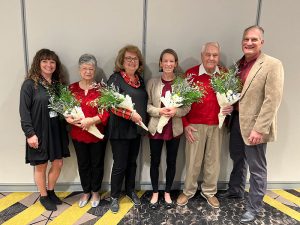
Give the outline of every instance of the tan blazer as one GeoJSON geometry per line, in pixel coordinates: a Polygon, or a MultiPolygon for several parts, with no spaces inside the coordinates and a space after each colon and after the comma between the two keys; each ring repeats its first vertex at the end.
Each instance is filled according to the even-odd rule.
{"type": "MultiPolygon", "coordinates": [[[[161,76],[150,79],[147,83],[146,89],[148,94],[148,98],[147,111],[150,116],[150,120],[148,126],[149,131],[153,136],[156,132],[157,126],[160,118],[159,111],[161,107],[161,102],[160,98],[162,94],[163,85],[164,85],[161,80],[161,76]]],[[[183,128],[182,121],[181,117],[186,115],[189,111],[191,107],[178,107],[175,115],[172,119],[172,123],[173,135],[175,137],[183,133],[183,128]]]]}
{"type": "Polygon", "coordinates": [[[261,53],[251,69],[244,84],[239,105],[239,116],[241,132],[244,142],[248,145],[250,145],[248,138],[252,129],[263,134],[263,143],[275,141],[277,136],[277,112],[281,102],[283,92],[284,72],[281,61],[265,54],[261,53]]]}

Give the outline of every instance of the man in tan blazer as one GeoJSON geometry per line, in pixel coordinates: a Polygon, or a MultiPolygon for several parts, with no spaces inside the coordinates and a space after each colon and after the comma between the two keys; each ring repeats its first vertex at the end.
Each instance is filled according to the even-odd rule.
{"type": "Polygon", "coordinates": [[[230,176],[229,187],[225,193],[219,195],[220,198],[243,198],[247,174],[247,169],[246,162],[249,166],[250,176],[250,184],[249,197],[247,203],[246,211],[242,216],[240,222],[245,223],[251,222],[255,220],[257,214],[261,208],[264,195],[266,191],[267,183],[267,174],[266,151],[267,143],[276,140],[277,126],[277,113],[282,97],[284,77],[283,67],[281,61],[265,54],[261,52],[264,41],[263,35],[264,29],[258,26],[251,26],[244,30],[242,44],[242,48],[244,55],[239,62],[239,74],[244,84],[240,100],[238,105],[232,114],[230,126],[231,135],[230,136],[230,156],[233,161],[233,169],[230,176]]]}

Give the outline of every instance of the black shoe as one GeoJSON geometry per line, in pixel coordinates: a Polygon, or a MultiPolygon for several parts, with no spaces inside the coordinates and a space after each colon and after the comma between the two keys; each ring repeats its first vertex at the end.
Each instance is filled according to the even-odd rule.
{"type": "Polygon", "coordinates": [[[169,209],[174,208],[175,205],[173,201],[170,203],[169,203],[165,201],[164,203],[165,205],[165,209],[169,209]]]}
{"type": "Polygon", "coordinates": [[[110,209],[112,212],[113,213],[118,213],[119,209],[119,205],[118,198],[112,198],[111,196],[110,205],[110,209]]]}
{"type": "Polygon", "coordinates": [[[130,194],[126,194],[134,204],[135,206],[140,205],[141,205],[141,202],[139,198],[136,194],[135,192],[131,192],[130,194]]]}
{"type": "Polygon", "coordinates": [[[249,211],[247,211],[241,216],[240,223],[245,224],[252,222],[256,219],[256,215],[249,211]]]}
{"type": "Polygon", "coordinates": [[[62,202],[56,195],[54,191],[55,190],[47,190],[48,197],[51,199],[49,200],[51,200],[57,205],[61,205],[62,203],[62,202]]]}
{"type": "Polygon", "coordinates": [[[157,210],[159,205],[158,202],[158,201],[154,203],[149,202],[149,208],[153,210],[157,210]]]}
{"type": "Polygon", "coordinates": [[[232,198],[241,199],[245,198],[242,196],[237,194],[231,193],[227,190],[226,191],[222,193],[218,193],[217,196],[219,199],[223,199],[227,198],[231,199],[232,198]]]}
{"type": "Polygon", "coordinates": [[[46,210],[51,211],[56,211],[57,209],[57,208],[54,202],[47,196],[41,196],[39,200],[42,205],[46,210]]]}
{"type": "Polygon", "coordinates": [[[165,209],[169,209],[174,208],[175,205],[173,201],[172,200],[171,198],[171,202],[167,202],[164,198],[163,201],[163,202],[165,206],[165,209]]]}

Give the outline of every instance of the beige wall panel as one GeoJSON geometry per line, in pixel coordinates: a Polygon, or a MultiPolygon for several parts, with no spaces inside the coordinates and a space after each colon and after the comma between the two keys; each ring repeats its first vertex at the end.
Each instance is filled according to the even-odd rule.
{"type": "MultiPolygon", "coordinates": [[[[242,32],[245,27],[255,23],[257,7],[257,1],[219,0],[206,1],[192,0],[185,1],[177,0],[167,0],[163,1],[157,0],[150,0],[148,4],[147,34],[146,47],[147,70],[145,76],[146,80],[155,76],[159,76],[158,69],[158,62],[161,51],[166,48],[173,48],[178,53],[179,59],[179,65],[183,71],[194,65],[199,64],[200,52],[201,47],[205,42],[212,41],[219,41],[222,51],[221,58],[222,63],[230,66],[233,62],[241,57],[241,47],[240,47],[242,32]]],[[[231,163],[228,157],[228,140],[224,138],[225,143],[222,152],[222,165],[220,177],[221,181],[228,180],[231,163]]],[[[181,146],[178,153],[176,181],[183,181],[185,176],[184,167],[185,160],[184,153],[184,138],[182,138],[181,146]]],[[[149,174],[143,172],[142,180],[146,183],[149,179],[149,174]]],[[[144,149],[143,158],[149,158],[149,150],[144,149]]],[[[165,168],[165,157],[163,156],[162,160],[163,168],[165,168]]],[[[143,171],[149,170],[149,168],[143,168],[143,171]]],[[[164,175],[161,174],[161,179],[164,180],[164,175]]]]}
{"type": "Polygon", "coordinates": [[[25,164],[25,138],[21,129],[19,113],[19,94],[20,88],[25,76],[25,72],[23,46],[22,31],[21,8],[19,0],[0,0],[0,25],[1,29],[0,54],[0,72],[2,79],[0,83],[0,88],[1,92],[0,97],[0,114],[1,120],[0,133],[1,137],[0,146],[0,184],[27,183],[33,183],[32,172],[32,168],[25,164]]]}
{"type": "MultiPolygon", "coordinates": [[[[49,48],[57,52],[65,68],[70,82],[78,81],[79,77],[77,66],[77,62],[80,55],[88,52],[94,54],[98,60],[100,69],[98,76],[107,78],[112,72],[117,51],[124,45],[130,43],[142,47],[143,23],[143,1],[139,0],[122,1],[118,0],[101,1],[93,0],[86,1],[80,0],[49,1],[41,0],[24,0],[26,5],[26,19],[28,42],[28,52],[30,64],[36,51],[42,48],[49,48]]],[[[146,55],[147,63],[145,79],[159,75],[158,70],[158,59],[161,51],[166,48],[174,48],[179,56],[179,65],[183,71],[190,67],[199,63],[200,49],[203,43],[209,41],[219,41],[222,48],[221,60],[224,65],[231,65],[233,60],[239,59],[242,54],[240,45],[243,28],[255,23],[258,1],[222,0],[213,0],[209,1],[199,0],[148,0],[147,13],[148,13],[146,47],[146,55]]],[[[296,21],[300,19],[300,2],[293,0],[282,1],[276,0],[263,0],[261,14],[260,23],[265,29],[265,41],[264,52],[282,60],[285,68],[285,87],[283,100],[279,113],[279,126],[278,141],[268,145],[268,181],[282,184],[287,183],[299,183],[300,179],[299,153],[297,140],[299,139],[300,127],[297,86],[300,81],[298,73],[298,53],[300,49],[298,42],[300,34],[299,26],[296,21]]],[[[1,92],[0,101],[2,124],[0,130],[1,137],[0,148],[0,185],[3,190],[5,185],[19,185],[34,184],[32,167],[25,164],[25,138],[20,127],[20,119],[18,110],[19,102],[19,92],[25,73],[21,9],[20,0],[0,0],[0,25],[1,29],[0,54],[0,71],[3,78],[0,87],[1,92]]],[[[149,141],[146,136],[143,140],[139,161],[142,171],[136,175],[142,184],[150,184],[149,168],[150,164],[149,141]]],[[[63,171],[59,180],[60,183],[79,183],[75,153],[71,144],[71,158],[66,159],[63,171]]],[[[231,161],[228,155],[228,135],[225,134],[222,149],[222,160],[219,182],[228,181],[231,168],[231,161]]],[[[185,175],[184,166],[185,162],[184,149],[185,139],[182,137],[177,160],[177,173],[174,181],[183,182],[185,175]]],[[[103,182],[110,182],[110,173],[112,162],[111,150],[109,145],[107,149],[105,174],[103,182]]],[[[165,182],[165,154],[163,152],[160,181],[165,182]]]]}
{"type": "Polygon", "coordinates": [[[298,141],[300,132],[300,116],[299,92],[300,77],[299,74],[299,57],[300,47],[299,43],[300,31],[300,27],[298,22],[300,19],[300,1],[292,0],[283,1],[277,0],[263,0],[262,5],[260,24],[265,30],[265,37],[264,52],[279,59],[283,62],[285,73],[284,93],[282,102],[279,110],[278,137],[278,141],[269,145],[267,151],[269,172],[268,170],[268,181],[300,182],[300,165],[299,161],[300,157],[299,145],[298,141]]]}
{"type": "Polygon", "coordinates": [[[99,66],[103,71],[107,77],[112,73],[115,57],[119,49],[125,45],[131,43],[141,47],[142,45],[143,19],[143,8],[142,1],[136,0],[128,2],[116,0],[104,1],[91,0],[87,1],[79,0],[67,0],[63,1],[55,0],[51,1],[41,0],[28,0],[26,3],[26,8],[28,32],[28,37],[29,59],[32,59],[36,51],[44,47],[53,49],[58,53],[70,76],[70,82],[78,81],[77,66],[77,62],[80,55],[84,53],[91,53],[95,55],[99,62],[99,66]]]}
{"type": "MultiPolygon", "coordinates": [[[[49,48],[56,51],[65,67],[71,83],[79,80],[77,61],[81,54],[86,53],[92,53],[97,58],[101,73],[97,75],[108,78],[112,73],[114,66],[114,61],[119,49],[125,45],[131,43],[136,45],[142,48],[143,20],[143,1],[135,0],[129,2],[116,0],[103,1],[93,0],[86,1],[80,0],[67,0],[63,1],[57,0],[50,1],[42,0],[28,0],[26,3],[26,9],[28,32],[28,39],[29,59],[32,60],[35,52],[41,48],[49,48]]],[[[59,179],[59,182],[79,182],[79,177],[77,171],[77,165],[74,148],[71,144],[71,158],[66,159],[62,174],[59,179]]],[[[106,153],[104,182],[109,182],[112,159],[111,151],[108,147],[106,153]]]]}

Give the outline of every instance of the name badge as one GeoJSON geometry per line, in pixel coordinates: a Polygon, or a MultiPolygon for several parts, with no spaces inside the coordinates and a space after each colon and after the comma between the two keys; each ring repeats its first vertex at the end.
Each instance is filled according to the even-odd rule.
{"type": "Polygon", "coordinates": [[[50,118],[57,117],[58,116],[57,112],[53,111],[49,111],[49,114],[50,118]]]}

